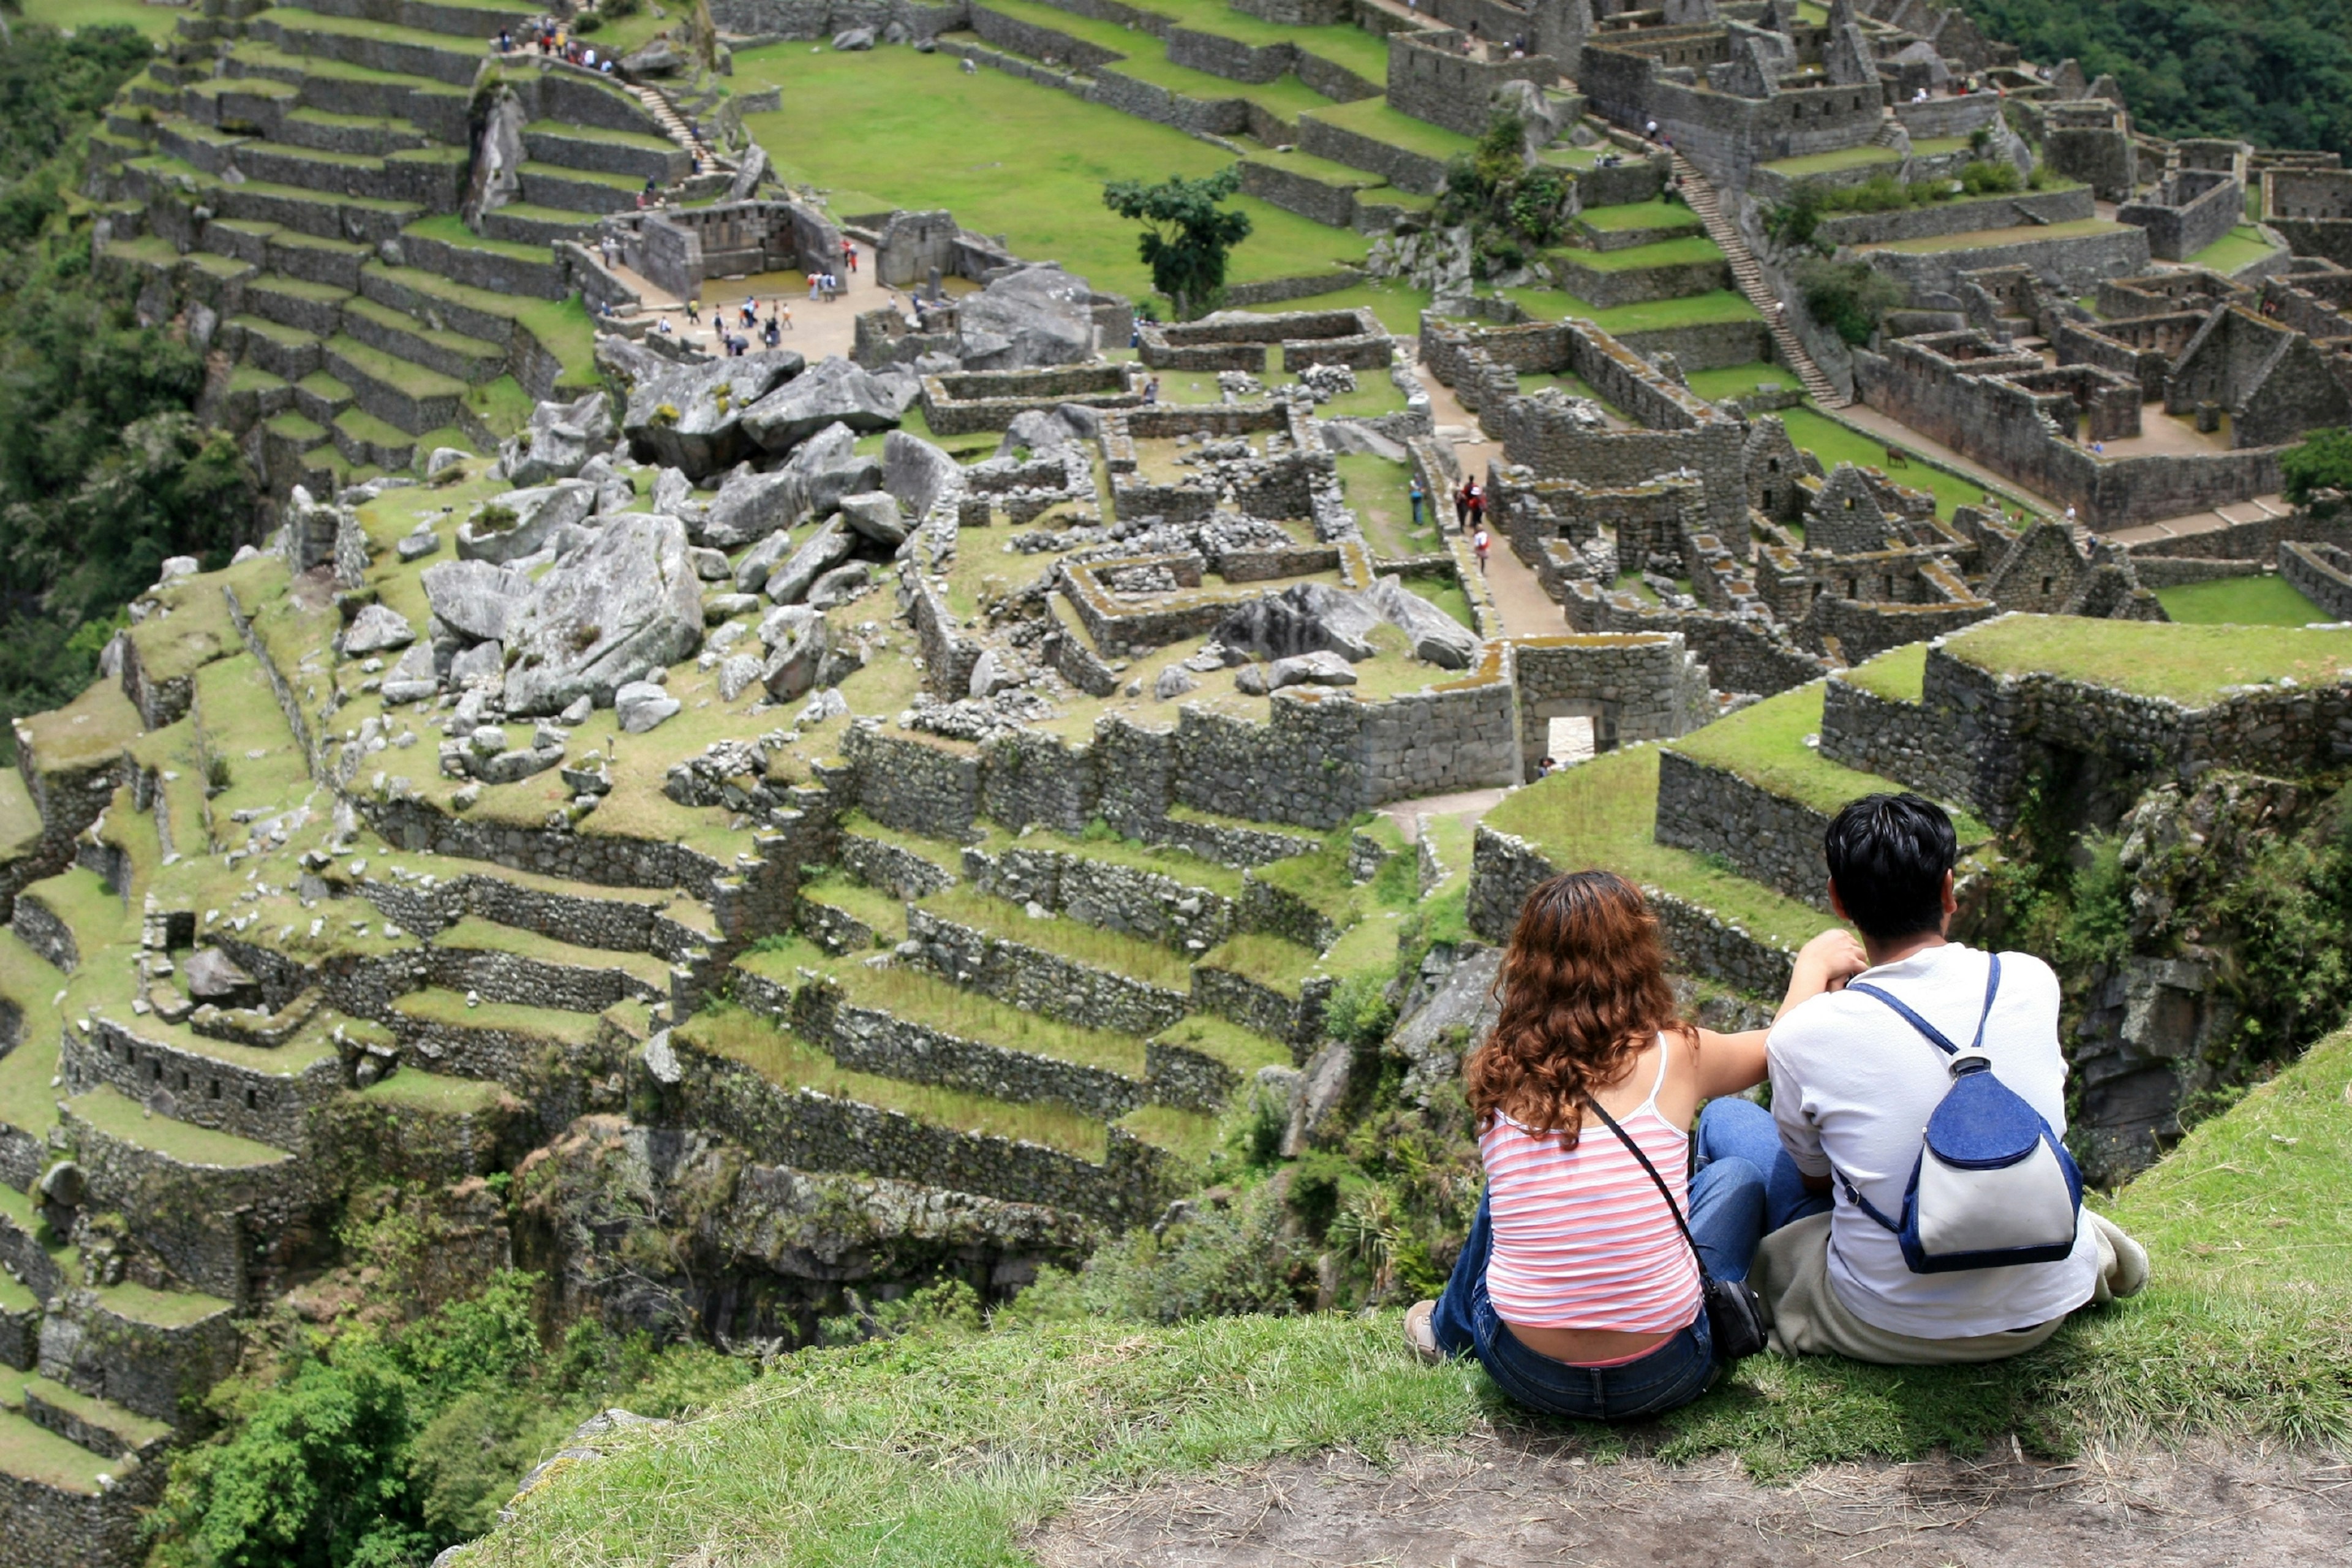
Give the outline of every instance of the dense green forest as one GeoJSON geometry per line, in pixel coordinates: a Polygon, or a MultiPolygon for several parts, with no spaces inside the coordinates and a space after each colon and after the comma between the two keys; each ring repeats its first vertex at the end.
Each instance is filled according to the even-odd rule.
{"type": "Polygon", "coordinates": [[[2233,135],[2264,147],[2324,149],[2352,157],[2352,0],[1961,0],[1964,8],[1991,37],[2018,45],[2029,59],[2046,65],[2074,57],[2090,79],[2111,71],[2122,86],[2136,124],[2158,136],[2233,135]]]}
{"type": "MultiPolygon", "coordinates": [[[[253,494],[247,471],[229,439],[200,431],[189,412],[204,383],[203,356],[167,327],[140,327],[126,288],[102,284],[90,268],[90,217],[74,193],[88,131],[120,85],[150,59],[150,43],[127,26],[88,27],[72,35],[19,23],[0,56],[0,721],[58,705],[84,687],[125,600],[153,581],[163,558],[192,552],[216,565],[251,525],[253,494]]],[[[0,724],[0,753],[13,754],[12,732],[0,724]]]]}

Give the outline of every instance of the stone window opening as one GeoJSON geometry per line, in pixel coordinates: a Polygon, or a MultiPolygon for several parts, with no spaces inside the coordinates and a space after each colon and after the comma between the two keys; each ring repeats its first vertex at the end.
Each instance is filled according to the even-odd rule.
{"type": "Polygon", "coordinates": [[[257,1110],[257,1092],[254,1088],[247,1087],[244,1097],[246,1109],[249,1110],[257,1110]]]}
{"type": "Polygon", "coordinates": [[[208,1080],[207,1090],[207,1098],[214,1100],[218,1100],[221,1097],[221,1086],[217,1077],[208,1080]]]}
{"type": "Polygon", "coordinates": [[[2042,594],[2045,596],[2051,595],[2054,589],[2054,577],[2045,576],[2042,580],[2042,594]]]}

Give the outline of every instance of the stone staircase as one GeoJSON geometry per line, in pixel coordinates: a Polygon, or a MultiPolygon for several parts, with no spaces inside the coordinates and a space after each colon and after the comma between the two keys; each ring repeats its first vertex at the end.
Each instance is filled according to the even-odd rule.
{"type": "Polygon", "coordinates": [[[688,177],[693,154],[619,84],[558,64],[488,55],[483,41],[522,13],[419,0],[203,0],[200,13],[183,17],[171,52],[127,87],[93,144],[93,192],[107,202],[102,262],[141,278],[142,309],[159,318],[194,306],[234,367],[208,391],[206,413],[236,431],[276,492],[303,482],[318,491],[409,466],[436,445],[487,446],[512,432],[535,399],[575,395],[595,384],[592,327],[551,243],[583,235],[604,215],[634,206],[646,184],[670,187],[688,177]],[[486,214],[478,232],[462,222],[474,90],[495,77],[538,109],[525,129],[520,199],[486,214]]]}
{"type": "Polygon", "coordinates": [[[1781,362],[1796,374],[1810,397],[1825,407],[1846,407],[1851,402],[1823,375],[1787,321],[1782,303],[1769,284],[1738,227],[1724,211],[1711,183],[1679,152],[1672,159],[1684,198],[1728,261],[1737,286],[1763,316],[1781,362]]]}
{"type": "Polygon", "coordinates": [[[657,88],[646,83],[625,84],[625,89],[643,108],[667,136],[706,169],[713,164],[713,154],[690,122],[682,116],[669,98],[657,88]]]}

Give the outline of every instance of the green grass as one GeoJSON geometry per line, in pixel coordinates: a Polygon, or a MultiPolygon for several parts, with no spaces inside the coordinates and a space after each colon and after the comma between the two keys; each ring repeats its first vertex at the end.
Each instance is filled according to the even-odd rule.
{"type": "Polygon", "coordinates": [[[67,1101],[68,1110],[92,1128],[131,1145],[154,1151],[185,1164],[230,1168],[277,1165],[289,1161],[284,1151],[256,1142],[150,1113],[146,1108],[110,1088],[102,1086],[67,1101]]]}
{"type": "Polygon", "coordinates": [[[2220,699],[2227,688],[2291,678],[2305,686],[2333,683],[2352,670],[2352,631],[2218,625],[2187,626],[2033,616],[2011,616],[1967,629],[1947,640],[1946,652],[1980,668],[2004,673],[2041,672],[2198,707],[2220,699]]]}
{"type": "MultiPolygon", "coordinates": [[[[1828,472],[1843,462],[1885,469],[1887,443],[1844,426],[1808,405],[1782,410],[1778,414],[1794,445],[1814,453],[1828,472]]],[[[1936,497],[1937,516],[1948,520],[1958,507],[1985,505],[1989,495],[1982,485],[1928,465],[1923,456],[1912,451],[1913,461],[1906,468],[1887,471],[1895,482],[1931,491],[1936,497]]]]}
{"type": "Polygon", "coordinates": [[[1761,319],[1751,303],[1736,289],[1718,289],[1676,299],[1602,309],[1557,289],[1511,288],[1500,291],[1521,305],[1537,320],[1554,321],[1572,317],[1591,320],[1612,333],[1620,334],[1686,326],[1761,319]]]}
{"type": "Polygon", "coordinates": [[[1190,993],[1190,970],[1181,958],[1165,948],[1061,916],[1034,921],[1018,906],[960,885],[922,900],[919,907],[938,916],[994,937],[1055,954],[1078,963],[1179,993],[1190,993]]]}
{"type": "Polygon", "coordinates": [[[1299,994],[1303,983],[1317,969],[1319,954],[1308,948],[1268,934],[1247,932],[1236,935],[1200,955],[1202,967],[1227,970],[1261,985],[1295,998],[1299,994]]]}
{"type": "Polygon", "coordinates": [[[38,840],[44,829],[41,816],[19,773],[12,769],[0,771],[0,858],[12,858],[27,851],[38,840]]]}
{"type": "Polygon", "coordinates": [[[47,1378],[37,1377],[26,1383],[26,1393],[38,1394],[46,1404],[69,1414],[91,1426],[112,1434],[128,1449],[135,1449],[167,1437],[173,1432],[170,1424],[142,1415],[121,1405],[87,1395],[47,1378]]]}
{"type": "Polygon", "coordinates": [[[650,953],[585,948],[471,915],[444,929],[432,939],[432,945],[446,950],[504,952],[552,964],[595,970],[616,969],[666,994],[669,986],[669,964],[650,953]]]}
{"type": "MultiPolygon", "coordinates": [[[[802,45],[779,45],[735,56],[735,89],[782,88],[783,106],[778,112],[747,116],[747,124],[790,178],[824,187],[851,187],[908,209],[950,207],[968,228],[1003,235],[1016,254],[1057,260],[1097,287],[1139,297],[1151,295],[1150,273],[1137,257],[1135,227],[1103,207],[1101,188],[1111,179],[1208,175],[1233,161],[1220,149],[1175,131],[994,71],[963,75],[950,57],[896,49],[811,55],[802,45]]],[[[1369,241],[1244,197],[1232,204],[1251,217],[1255,232],[1233,252],[1231,278],[1234,283],[1321,272],[1362,260],[1369,241]]]]}
{"type": "Polygon", "coordinates": [[[1439,126],[1411,117],[1389,106],[1384,98],[1374,98],[1314,110],[1313,119],[1383,143],[1443,162],[1473,151],[1472,140],[1439,126]]]}
{"type": "Polygon", "coordinates": [[[394,1009],[404,1017],[446,1027],[498,1030],[572,1046],[585,1046],[593,1042],[599,1032],[595,1016],[544,1007],[482,1001],[469,1007],[461,993],[438,987],[429,987],[404,994],[394,1001],[394,1009]]]}
{"type": "Polygon", "coordinates": [[[119,752],[141,733],[140,717],[117,681],[96,679],[68,704],[15,721],[15,729],[28,737],[36,763],[44,769],[78,770],[119,752]]]}
{"type": "Polygon", "coordinates": [[[1367,542],[1376,555],[1394,558],[1430,552],[1441,548],[1433,515],[1425,498],[1421,528],[1414,530],[1412,520],[1410,465],[1370,454],[1339,455],[1335,460],[1347,502],[1356,513],[1367,542]]]}
{"type": "Polygon", "coordinates": [[[1566,249],[1549,253],[1563,264],[1599,272],[1616,272],[1655,267],[1689,265],[1723,260],[1723,253],[1711,238],[1701,233],[1609,251],[1566,249]]]}
{"type": "Polygon", "coordinates": [[[2255,225],[2240,225],[2225,236],[2189,258],[2188,265],[2209,268],[2227,276],[2272,254],[2275,247],[2263,239],[2255,225]]]}
{"type": "Polygon", "coordinates": [[[1256,1462],[1343,1448],[1381,1462],[1405,1445],[1446,1440],[1493,1424],[1607,1461],[1630,1450],[1680,1463],[1727,1451],[1760,1479],[1789,1477],[1817,1464],[1978,1454],[2014,1435],[2038,1455],[2204,1434],[2242,1447],[2279,1443],[2339,1447],[2352,1437],[2352,1213],[2338,1199],[2352,1138],[2341,1095],[2352,1065],[2352,1037],[2337,1036],[2188,1138],[2172,1156],[2105,1206],[2150,1249],[2154,1277],[2137,1298],[2079,1313],[2045,1345],[2005,1363],[1918,1369],[1759,1356],[1743,1362],[1701,1400],[1655,1424],[1616,1430],[1550,1423],[1511,1408],[1475,1367],[1419,1368],[1402,1346],[1394,1314],[1215,1317],[1168,1327],[1096,1320],[1024,1322],[1017,1309],[987,1332],[947,1330],[794,1355],[695,1423],[620,1436],[598,1463],[574,1466],[532,1494],[475,1552],[476,1568],[539,1568],[585,1561],[674,1562],[715,1538],[746,1559],[811,1564],[1012,1564],[1022,1532],[1077,1500],[1256,1462]]]}
{"type": "Polygon", "coordinates": [[[1175,1156],[1198,1171],[1206,1168],[1221,1140],[1218,1118],[1211,1113],[1151,1103],[1136,1109],[1117,1119],[1116,1125],[1146,1143],[1175,1156]]]}
{"type": "Polygon", "coordinates": [[[803,883],[800,890],[803,899],[845,912],[868,928],[874,934],[877,945],[890,946],[906,938],[905,900],[890,894],[857,884],[837,876],[828,876],[803,883]]]}
{"type": "Polygon", "coordinates": [[[1523,787],[1508,796],[1485,818],[1485,826],[1528,839],[1560,870],[1609,868],[1639,884],[1657,887],[1743,927],[1753,935],[1794,950],[1824,928],[1828,921],[1816,909],[1772,891],[1692,852],[1658,845],[1653,840],[1659,753],[1654,745],[1623,747],[1523,787]]]}
{"type": "Polygon", "coordinates": [[[1420,312],[1429,305],[1433,295],[1394,280],[1371,281],[1331,293],[1255,307],[1247,309],[1269,312],[1317,310],[1369,308],[1390,333],[1408,337],[1418,332],[1420,312]]]}
{"type": "MultiPolygon", "coordinates": [[[[1695,761],[1733,773],[1748,783],[1825,816],[1832,816],[1853,799],[1889,788],[1889,781],[1827,761],[1804,739],[1820,734],[1826,686],[1817,681],[1769,698],[1670,742],[1670,749],[1695,761]]],[[[1953,814],[1963,847],[1990,837],[1990,829],[1964,811],[1953,814]]]]}
{"type": "MultiPolygon", "coordinates": [[[[1134,1037],[1109,1030],[1060,1022],[954,985],[929,973],[909,967],[870,968],[861,963],[831,962],[820,956],[815,965],[830,973],[849,1004],[888,1012],[898,1018],[968,1040],[1140,1078],[1146,1068],[1141,1043],[1134,1037]]],[[[771,973],[756,952],[739,962],[757,973],[771,973]]]]}
{"type": "Polygon", "coordinates": [[[181,12],[170,8],[145,4],[143,0],[22,0],[21,20],[70,30],[102,26],[127,26],[159,42],[169,40],[175,29],[174,25],[181,12]]]}
{"type": "Polygon", "coordinates": [[[1578,215],[1576,222],[1595,230],[1605,232],[1661,228],[1696,229],[1703,227],[1700,218],[1686,205],[1680,203],[1656,199],[1646,202],[1586,208],[1578,215]]]}
{"type": "Polygon", "coordinates": [[[1917,702],[1923,696],[1925,661],[1929,645],[1922,642],[1906,645],[1879,656],[1846,671],[1843,679],[1870,692],[1893,700],[1917,702]]]}
{"type": "MultiPolygon", "coordinates": [[[[1863,250],[1926,254],[1970,249],[1986,245],[1986,234],[2010,234],[2010,230],[1976,231],[1882,243],[1858,247],[1863,250]]],[[[2059,240],[2119,232],[2128,226],[2109,220],[2094,218],[2063,222],[2015,231],[2018,239],[2002,243],[2023,243],[2059,240]]]]}
{"type": "Polygon", "coordinates": [[[1384,37],[1349,26],[1298,26],[1262,20],[1226,4],[1226,0],[1145,0],[1138,8],[1166,16],[1189,29],[1233,38],[1255,47],[1287,42],[1353,72],[1376,87],[1384,84],[1389,49],[1384,37]]]}
{"type": "Polygon", "coordinates": [[[1157,1037],[1158,1041],[1206,1055],[1233,1068],[1245,1079],[1264,1066],[1290,1066],[1293,1058],[1290,1047],[1213,1015],[1193,1014],[1157,1037]]]}
{"type": "Polygon", "coordinates": [[[160,1291],[128,1280],[119,1285],[100,1289],[95,1292],[101,1307],[132,1321],[167,1328],[185,1327],[231,1309],[230,1301],[194,1291],[160,1291]]]}
{"type": "MultiPolygon", "coordinates": [[[[0,1471],[73,1494],[94,1497],[101,1492],[100,1475],[110,1477],[120,1468],[118,1459],[100,1457],[38,1426],[13,1409],[0,1409],[0,1471]]],[[[142,5],[131,9],[154,10],[142,5]]],[[[37,5],[40,0],[28,0],[28,5],[37,5]]]]}
{"type": "Polygon", "coordinates": [[[1685,379],[1692,392],[1710,400],[1747,396],[1764,384],[1792,391],[1801,386],[1799,378],[1786,367],[1767,362],[1752,362],[1743,364],[1688,373],[1685,379]]]}
{"type": "Polygon", "coordinates": [[[1052,851],[1160,876],[1232,900],[1238,900],[1244,890],[1242,872],[1172,846],[1156,845],[1117,837],[1080,839],[1037,827],[1020,835],[993,833],[982,847],[992,854],[1023,848],[1052,851]]]}
{"type": "Polygon", "coordinates": [[[1785,178],[1797,179],[1885,163],[1900,163],[1903,156],[1892,149],[1874,144],[1827,153],[1779,160],[1759,166],[1785,178]]]}
{"type": "Polygon", "coordinates": [[[499,1104],[507,1093],[497,1082],[440,1076],[412,1068],[405,1068],[355,1093],[361,1101],[422,1114],[483,1114],[499,1104]]]}
{"type": "Polygon", "coordinates": [[[2159,602],[2175,623],[2197,625],[2219,624],[2296,626],[2331,620],[2331,616],[2288,581],[2277,575],[2263,574],[2184,584],[2156,591],[2159,602]]]}
{"type": "Polygon", "coordinates": [[[884,1110],[897,1110],[922,1121],[972,1134],[1029,1141],[1097,1163],[1106,1156],[1104,1123],[1049,1102],[1013,1102],[942,1087],[920,1085],[844,1068],[826,1053],[768,1020],[731,1005],[721,1004],[706,1008],[677,1027],[677,1035],[694,1047],[744,1065],[782,1088],[801,1088],[884,1110]]]}

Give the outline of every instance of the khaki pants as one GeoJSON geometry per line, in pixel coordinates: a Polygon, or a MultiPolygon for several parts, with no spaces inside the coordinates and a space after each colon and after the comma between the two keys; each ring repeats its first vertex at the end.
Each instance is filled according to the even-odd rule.
{"type": "MultiPolygon", "coordinates": [[[[1764,1237],[1748,1278],[1773,1322],[1769,1349],[1780,1355],[1837,1354],[1859,1361],[1895,1365],[1986,1362],[2002,1359],[2040,1345],[2055,1332],[2064,1317],[2012,1331],[1948,1339],[1928,1339],[1896,1333],[1867,1323],[1849,1311],[1827,1275],[1831,1216],[1824,1213],[1794,1222],[1764,1237]]],[[[2085,1209],[2082,1218],[2095,1229],[2101,1266],[2092,1300],[2095,1305],[2136,1293],[2146,1284],[2148,1268],[2146,1251],[2139,1244],[2104,1217],[2085,1209]]]]}

